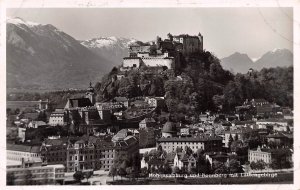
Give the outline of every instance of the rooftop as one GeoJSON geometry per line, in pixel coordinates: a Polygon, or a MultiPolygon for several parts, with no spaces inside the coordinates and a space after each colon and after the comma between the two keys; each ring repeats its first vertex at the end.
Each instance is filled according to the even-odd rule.
{"type": "Polygon", "coordinates": [[[222,140],[222,137],[215,136],[211,137],[205,136],[207,137],[203,136],[198,136],[200,137],[178,137],[162,138],[158,139],[158,142],[196,142],[211,141],[222,140]]]}
{"type": "Polygon", "coordinates": [[[30,146],[26,145],[12,144],[7,144],[7,145],[6,149],[8,150],[15,151],[26,152],[35,153],[39,153],[40,151],[40,146],[30,146]]]}

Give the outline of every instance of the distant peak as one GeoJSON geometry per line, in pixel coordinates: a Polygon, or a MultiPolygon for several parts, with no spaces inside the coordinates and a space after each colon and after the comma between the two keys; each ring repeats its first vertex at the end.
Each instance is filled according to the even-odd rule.
{"type": "Polygon", "coordinates": [[[8,17],[7,19],[7,23],[9,23],[17,25],[21,25],[23,24],[29,26],[36,26],[41,25],[41,24],[29,21],[25,21],[25,20],[19,17],[12,18],[8,17]]]}
{"type": "Polygon", "coordinates": [[[288,52],[292,52],[291,51],[285,48],[275,48],[271,51],[269,52],[274,53],[288,52]]]}

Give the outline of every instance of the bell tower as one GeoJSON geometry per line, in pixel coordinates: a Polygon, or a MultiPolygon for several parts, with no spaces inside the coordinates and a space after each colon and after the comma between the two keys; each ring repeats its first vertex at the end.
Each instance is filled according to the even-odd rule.
{"type": "Polygon", "coordinates": [[[87,90],[86,94],[86,98],[89,98],[92,104],[94,105],[96,101],[96,94],[93,87],[92,88],[92,84],[90,81],[90,85],[87,90]]]}

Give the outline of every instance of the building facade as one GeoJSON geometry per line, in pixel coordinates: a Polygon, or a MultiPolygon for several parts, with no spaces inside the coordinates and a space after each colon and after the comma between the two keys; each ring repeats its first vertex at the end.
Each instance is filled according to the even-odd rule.
{"type": "Polygon", "coordinates": [[[222,147],[222,138],[215,136],[213,137],[176,137],[162,138],[158,139],[157,143],[162,147],[162,149],[168,152],[176,151],[177,148],[181,148],[184,150],[186,146],[190,148],[194,152],[195,152],[200,149],[201,149],[205,151],[219,151],[222,147]]]}

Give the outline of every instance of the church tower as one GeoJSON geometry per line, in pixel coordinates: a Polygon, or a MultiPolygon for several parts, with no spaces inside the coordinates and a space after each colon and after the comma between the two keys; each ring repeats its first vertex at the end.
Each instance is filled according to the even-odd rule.
{"type": "Polygon", "coordinates": [[[92,104],[94,105],[96,101],[96,94],[93,87],[92,88],[92,84],[90,81],[90,85],[87,90],[86,94],[86,98],[89,98],[92,104]]]}

